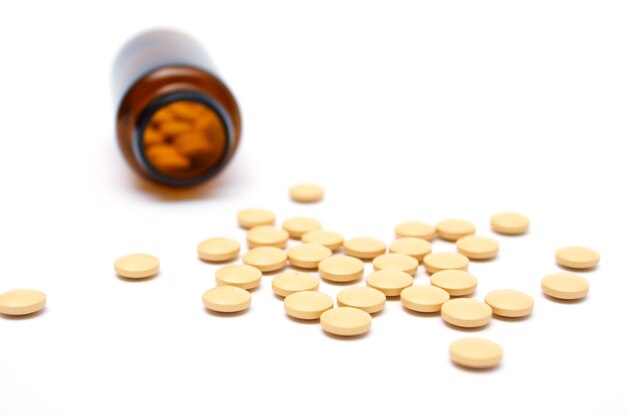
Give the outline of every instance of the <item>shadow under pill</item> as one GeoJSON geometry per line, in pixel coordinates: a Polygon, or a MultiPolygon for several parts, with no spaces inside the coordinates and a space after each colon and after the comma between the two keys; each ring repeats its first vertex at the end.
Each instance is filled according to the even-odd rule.
{"type": "Polygon", "coordinates": [[[149,277],[141,278],[127,278],[116,274],[116,277],[120,280],[126,282],[143,282],[150,281],[159,276],[160,272],[156,274],[149,277]]]}
{"type": "Polygon", "coordinates": [[[409,309],[403,306],[403,310],[407,313],[416,317],[429,318],[436,317],[440,317],[440,311],[432,312],[420,312],[412,310],[409,309]]]}
{"type": "Polygon", "coordinates": [[[457,326],[449,323],[444,320],[442,320],[447,327],[451,329],[463,332],[472,333],[481,331],[485,329],[489,324],[484,325],[479,327],[471,327],[473,328],[463,327],[457,326]]]}
{"type": "Polygon", "coordinates": [[[324,334],[328,337],[335,340],[344,341],[349,341],[347,342],[361,340],[367,337],[371,332],[370,330],[366,333],[358,335],[350,336],[341,336],[330,333],[322,329],[324,334]]]}
{"type": "Polygon", "coordinates": [[[0,313],[0,318],[8,320],[19,321],[32,319],[40,316],[44,314],[44,312],[49,308],[45,307],[44,308],[36,312],[28,314],[22,315],[9,315],[0,313]]]}
{"type": "Polygon", "coordinates": [[[589,296],[587,294],[584,298],[570,300],[557,298],[550,296],[544,293],[543,294],[544,299],[561,304],[577,304],[581,303],[586,300],[589,296]]]}
{"type": "Polygon", "coordinates": [[[560,268],[568,272],[574,273],[574,274],[578,273],[582,273],[595,271],[600,269],[600,265],[599,264],[595,266],[587,268],[574,268],[562,265],[555,261],[555,265],[560,268]]]}
{"type": "Polygon", "coordinates": [[[207,314],[211,316],[223,318],[229,318],[238,317],[246,314],[251,308],[248,308],[244,310],[235,312],[220,312],[212,310],[211,310],[207,308],[204,309],[207,314]]]}
{"type": "Polygon", "coordinates": [[[315,324],[319,324],[320,322],[319,318],[317,319],[312,319],[308,320],[306,319],[302,319],[290,316],[287,314],[285,314],[286,317],[293,322],[301,324],[310,325],[315,324]]]}
{"type": "Polygon", "coordinates": [[[493,372],[499,369],[503,365],[499,364],[491,367],[483,368],[476,368],[462,365],[458,364],[451,360],[451,364],[457,369],[468,372],[477,373],[477,374],[488,373],[493,372]]]}
{"type": "Polygon", "coordinates": [[[496,320],[504,322],[522,322],[527,320],[533,315],[531,314],[520,317],[514,317],[498,316],[500,315],[493,314],[493,319],[496,320]]]}

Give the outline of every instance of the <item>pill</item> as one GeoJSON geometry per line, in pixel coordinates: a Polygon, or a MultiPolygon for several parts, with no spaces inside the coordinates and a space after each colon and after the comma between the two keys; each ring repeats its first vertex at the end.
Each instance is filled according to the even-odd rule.
{"type": "Polygon", "coordinates": [[[316,291],[301,291],[287,295],[284,300],[284,306],[286,314],[292,317],[304,320],[314,320],[319,319],[323,312],[332,308],[333,308],[333,301],[331,297],[323,293],[316,291]]]}
{"type": "Polygon", "coordinates": [[[512,212],[502,212],[492,216],[490,221],[492,230],[498,233],[506,235],[517,235],[526,233],[529,227],[529,219],[525,216],[521,214],[512,212]]]}
{"type": "Polygon", "coordinates": [[[418,265],[418,261],[414,258],[410,256],[401,254],[390,253],[377,256],[372,262],[374,270],[379,270],[390,269],[397,270],[413,275],[417,272],[418,265]]]}
{"type": "Polygon", "coordinates": [[[499,249],[499,243],[495,240],[487,237],[473,236],[467,236],[462,238],[461,238],[456,241],[457,251],[472,260],[484,260],[491,259],[497,256],[499,249]]]}
{"type": "Polygon", "coordinates": [[[395,240],[391,243],[389,249],[390,253],[398,253],[411,256],[421,262],[423,260],[424,256],[432,252],[432,247],[431,243],[424,239],[421,238],[406,237],[395,240]]]}
{"type": "Polygon", "coordinates": [[[163,144],[165,141],[165,135],[158,130],[151,127],[149,127],[144,130],[143,139],[143,143],[145,147],[159,144],[163,144]]]}
{"type": "Polygon", "coordinates": [[[272,283],[272,288],[275,293],[280,296],[285,297],[293,293],[303,291],[316,291],[319,287],[319,279],[311,274],[298,271],[288,271],[283,273],[282,273],[273,278],[272,283]]]}
{"type": "Polygon", "coordinates": [[[289,189],[289,192],[291,199],[297,202],[306,203],[319,202],[323,197],[324,191],[322,187],[315,184],[303,183],[301,184],[297,184],[293,186],[289,189]]]}
{"type": "Polygon", "coordinates": [[[42,292],[30,289],[17,289],[0,294],[0,314],[15,316],[27,315],[35,313],[43,309],[46,303],[46,295],[42,292]]]}
{"type": "Polygon", "coordinates": [[[420,238],[426,240],[431,240],[435,238],[436,234],[436,228],[433,226],[426,223],[415,221],[409,221],[411,222],[406,222],[399,225],[395,228],[395,233],[398,238],[410,237],[415,238],[420,238]]]}
{"type": "Polygon", "coordinates": [[[464,366],[470,368],[483,369],[496,367],[500,364],[503,356],[503,351],[500,345],[486,339],[480,338],[465,338],[456,341],[451,344],[449,349],[451,360],[458,365],[464,366]]]}
{"type": "Polygon", "coordinates": [[[191,161],[184,155],[180,153],[172,145],[155,145],[146,148],[146,156],[151,165],[152,165],[158,170],[162,172],[171,172],[188,169],[191,165],[191,161]]]}
{"type": "Polygon", "coordinates": [[[402,305],[406,308],[410,310],[425,313],[439,312],[443,303],[444,303],[450,299],[448,292],[438,287],[430,285],[417,285],[415,286],[410,286],[403,289],[400,295],[402,305]]]}
{"type": "Polygon", "coordinates": [[[344,252],[348,255],[364,260],[369,260],[385,253],[386,251],[386,244],[383,242],[377,239],[369,237],[357,237],[344,242],[344,252]]]}
{"type": "Polygon", "coordinates": [[[475,226],[471,223],[467,221],[458,219],[450,219],[439,222],[436,226],[437,235],[441,238],[445,240],[451,241],[455,241],[462,237],[464,237],[475,233],[475,226]]]}
{"type": "Polygon", "coordinates": [[[172,136],[177,135],[188,132],[193,129],[193,124],[187,121],[168,120],[168,121],[160,124],[159,128],[162,133],[168,136],[172,136]]]}
{"type": "Polygon", "coordinates": [[[276,217],[274,213],[270,211],[265,209],[253,208],[249,208],[238,212],[237,217],[238,223],[242,228],[249,229],[257,226],[268,225],[274,225],[276,217]]]}
{"type": "Polygon", "coordinates": [[[365,334],[370,330],[372,318],[369,313],[357,308],[349,307],[338,307],[325,311],[320,318],[320,322],[322,329],[328,333],[339,336],[355,336],[365,334]]]}
{"type": "Polygon", "coordinates": [[[469,272],[458,270],[442,270],[431,275],[430,280],[431,280],[431,284],[444,290],[452,296],[463,296],[472,294],[475,290],[477,286],[477,279],[469,272]]]}
{"type": "Polygon", "coordinates": [[[257,287],[261,284],[262,272],[258,269],[248,265],[229,265],[221,268],[216,271],[215,276],[217,285],[222,285],[233,286],[249,290],[257,287]]]}
{"type": "Polygon", "coordinates": [[[338,233],[330,231],[322,230],[313,230],[302,235],[301,239],[303,243],[308,243],[319,244],[325,246],[334,251],[338,250],[343,244],[344,239],[342,235],[338,233]]]}
{"type": "Polygon", "coordinates": [[[492,308],[493,314],[500,316],[514,318],[528,316],[532,312],[534,304],[533,298],[523,292],[507,289],[506,289],[489,292],[485,298],[485,302],[492,308]]]}
{"type": "Polygon", "coordinates": [[[432,253],[425,256],[423,262],[427,271],[432,274],[444,270],[467,270],[469,263],[469,259],[464,255],[452,252],[440,252],[436,253],[432,253]]]}
{"type": "Polygon", "coordinates": [[[243,262],[246,264],[257,268],[263,272],[271,272],[282,269],[286,264],[287,260],[287,256],[285,252],[275,247],[264,246],[252,249],[243,256],[243,262]]]}
{"type": "Polygon", "coordinates": [[[582,299],[588,294],[589,286],[587,280],[580,276],[570,273],[557,273],[543,277],[541,283],[542,289],[545,294],[554,298],[566,300],[571,300],[582,299]]]}
{"type": "Polygon", "coordinates": [[[321,261],[318,266],[319,272],[322,277],[329,281],[336,282],[347,282],[354,281],[362,277],[364,270],[364,264],[360,259],[349,256],[341,255],[335,255],[321,261]]]}
{"type": "Polygon", "coordinates": [[[200,259],[212,262],[222,262],[234,259],[238,256],[240,250],[240,246],[238,242],[232,239],[226,238],[218,237],[205,240],[197,246],[197,252],[200,259]]]}
{"type": "Polygon", "coordinates": [[[295,239],[299,239],[306,233],[315,230],[321,230],[322,226],[320,222],[312,218],[308,217],[295,217],[287,220],[282,224],[282,228],[287,231],[290,237],[295,239]]]}
{"type": "Polygon", "coordinates": [[[134,279],[141,279],[150,277],[155,275],[158,273],[160,266],[160,262],[156,257],[146,254],[130,254],[119,258],[115,261],[114,266],[116,272],[120,277],[134,279]]]}
{"type": "Polygon", "coordinates": [[[245,310],[251,305],[251,295],[247,290],[233,286],[219,286],[206,291],[203,295],[203,303],[206,308],[213,311],[228,313],[237,312],[245,310]]]}
{"type": "Polygon", "coordinates": [[[366,277],[366,285],[382,292],[387,296],[398,296],[404,288],[411,286],[413,282],[413,277],[407,273],[401,271],[390,269],[376,271],[366,277]]]}
{"type": "Polygon", "coordinates": [[[340,291],[337,296],[337,305],[345,307],[352,307],[360,309],[368,313],[373,314],[383,310],[386,302],[386,298],[385,294],[375,288],[360,286],[354,286],[340,291]]]}
{"type": "Polygon", "coordinates": [[[289,261],[293,266],[310,269],[318,268],[318,264],[324,259],[329,257],[332,255],[332,251],[328,248],[324,246],[315,244],[303,244],[289,248],[287,255],[289,261]]]}
{"type": "Polygon", "coordinates": [[[289,237],[288,233],[284,230],[271,225],[263,225],[261,226],[257,226],[249,229],[246,235],[247,242],[249,247],[252,248],[263,246],[271,246],[279,248],[285,248],[289,237]]]}
{"type": "Polygon", "coordinates": [[[596,267],[600,261],[600,257],[599,253],[589,248],[578,246],[571,246],[562,248],[556,251],[555,256],[558,264],[564,267],[575,269],[587,269],[596,267]]]}
{"type": "Polygon", "coordinates": [[[444,303],[441,308],[441,314],[444,321],[455,326],[465,328],[475,328],[487,325],[491,319],[492,315],[492,310],[490,306],[483,302],[478,300],[467,298],[452,299],[444,303]]]}
{"type": "Polygon", "coordinates": [[[184,155],[191,158],[196,157],[200,157],[212,152],[212,146],[205,134],[201,132],[194,131],[181,134],[176,136],[173,142],[174,145],[179,152],[184,155]]]}

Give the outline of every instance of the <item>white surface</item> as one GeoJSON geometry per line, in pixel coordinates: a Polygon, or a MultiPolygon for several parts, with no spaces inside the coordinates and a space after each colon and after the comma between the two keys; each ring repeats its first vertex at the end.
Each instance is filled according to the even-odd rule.
{"type": "MultiPolygon", "coordinates": [[[[0,318],[0,417],[275,415],[450,415],[460,412],[484,416],[550,415],[555,416],[625,416],[624,307],[624,142],[626,131],[626,4],[622,1],[526,1],[386,2],[383,8],[368,2],[316,2],[306,6],[292,2],[177,2],[68,3],[64,2],[8,2],[0,11],[2,154],[0,176],[3,193],[0,223],[0,291],[27,286],[45,291],[50,303],[41,316],[19,320],[0,318]],[[343,341],[324,335],[318,324],[300,324],[286,318],[266,276],[248,313],[230,318],[212,316],[202,308],[201,293],[214,285],[215,267],[196,260],[195,245],[207,237],[225,235],[244,241],[244,233],[236,227],[235,211],[248,206],[270,207],[282,220],[294,215],[311,215],[348,237],[371,235],[391,242],[395,224],[412,218],[433,222],[452,216],[475,221],[479,233],[490,236],[489,215],[501,210],[518,210],[532,218],[531,233],[519,238],[498,237],[502,252],[496,261],[470,265],[479,280],[477,299],[493,289],[511,287],[530,293],[537,302],[532,318],[518,322],[495,320],[483,331],[466,332],[446,327],[439,317],[420,317],[403,312],[398,301],[390,301],[366,338],[343,341]],[[242,105],[245,135],[236,159],[216,183],[192,192],[165,192],[135,179],[122,159],[113,137],[109,77],[110,63],[121,44],[140,29],[161,25],[183,28],[203,41],[242,105]],[[571,244],[588,245],[603,254],[599,269],[582,274],[591,282],[590,296],[579,304],[562,304],[545,299],[540,292],[540,277],[560,270],[553,261],[554,249],[571,244]],[[449,363],[448,344],[464,336],[485,336],[504,346],[503,366],[492,372],[467,372],[449,363]],[[113,275],[114,258],[135,250],[155,254],[162,260],[162,274],[147,282],[125,282],[113,275]],[[287,187],[301,180],[323,183],[328,193],[323,203],[304,207],[287,201],[287,187]]],[[[334,296],[343,287],[322,283],[321,290],[334,296]]],[[[415,283],[429,282],[420,268],[415,283]]],[[[452,249],[450,244],[436,242],[435,250],[452,249]]]]}

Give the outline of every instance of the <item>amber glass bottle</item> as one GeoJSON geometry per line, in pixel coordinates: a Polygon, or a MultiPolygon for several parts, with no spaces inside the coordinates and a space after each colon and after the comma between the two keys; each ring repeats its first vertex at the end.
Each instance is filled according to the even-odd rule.
{"type": "Polygon", "coordinates": [[[119,53],[115,61],[113,71],[113,91],[116,110],[116,127],[118,142],[124,156],[136,172],[148,179],[172,186],[186,186],[200,183],[216,175],[229,161],[237,148],[241,132],[241,116],[236,100],[228,88],[218,77],[205,51],[195,40],[182,33],[169,30],[156,30],[141,34],[128,42],[119,53]]]}

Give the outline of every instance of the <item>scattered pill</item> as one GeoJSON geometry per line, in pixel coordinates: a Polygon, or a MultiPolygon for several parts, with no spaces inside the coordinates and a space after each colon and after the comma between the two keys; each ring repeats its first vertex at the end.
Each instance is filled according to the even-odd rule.
{"type": "Polygon", "coordinates": [[[284,230],[270,225],[264,225],[258,226],[249,229],[246,235],[247,242],[250,248],[265,246],[270,246],[278,248],[285,248],[289,237],[288,233],[284,230]]]}
{"type": "Polygon", "coordinates": [[[46,295],[42,292],[30,289],[17,289],[0,294],[0,314],[15,316],[27,315],[35,313],[43,309],[46,303],[46,295]]]}
{"type": "Polygon", "coordinates": [[[458,365],[464,366],[470,368],[483,369],[496,367],[501,363],[503,352],[502,348],[497,344],[486,339],[478,338],[466,338],[455,341],[449,347],[451,360],[458,365]]]}
{"type": "Polygon", "coordinates": [[[321,315],[320,320],[322,329],[328,333],[339,336],[355,336],[365,334],[370,330],[372,318],[369,313],[357,308],[349,307],[338,307],[326,311],[321,315]]]}
{"type": "Polygon", "coordinates": [[[227,285],[242,288],[248,290],[258,287],[261,283],[262,273],[259,269],[248,265],[228,265],[217,270],[215,276],[217,285],[227,285]]]}
{"type": "Polygon", "coordinates": [[[160,264],[159,260],[153,256],[145,254],[131,254],[119,258],[116,260],[114,265],[116,273],[123,278],[138,279],[148,278],[157,274],[159,270],[160,264]]]}
{"type": "Polygon", "coordinates": [[[303,243],[310,243],[322,245],[327,247],[333,251],[340,249],[343,244],[344,239],[342,235],[338,233],[330,231],[322,230],[313,230],[302,235],[301,239],[303,243]]]}
{"type": "Polygon", "coordinates": [[[495,240],[487,237],[473,236],[467,236],[457,240],[456,244],[458,252],[473,260],[484,260],[491,259],[497,256],[499,249],[499,243],[495,240]]]}
{"type": "Polygon", "coordinates": [[[384,254],[376,257],[372,262],[374,270],[379,270],[390,269],[397,270],[413,275],[416,273],[419,264],[417,260],[411,256],[400,254],[391,253],[389,254],[384,254]]]}
{"type": "Polygon", "coordinates": [[[505,289],[503,290],[498,290],[488,293],[485,298],[485,302],[492,308],[493,314],[504,317],[508,317],[515,318],[527,316],[532,312],[534,304],[533,298],[522,292],[514,290],[505,289]]]}
{"type": "Polygon", "coordinates": [[[233,286],[219,286],[206,291],[203,295],[203,303],[206,308],[213,311],[228,313],[238,312],[248,309],[251,303],[251,295],[247,290],[233,286]]]}
{"type": "Polygon", "coordinates": [[[527,232],[530,224],[529,219],[524,215],[512,212],[502,212],[492,216],[490,221],[492,230],[498,233],[506,235],[519,235],[527,232]]]}
{"type": "Polygon", "coordinates": [[[333,308],[333,301],[331,297],[318,291],[301,291],[290,294],[284,298],[284,306],[286,314],[292,317],[304,320],[314,320],[319,319],[323,312],[332,308],[333,308]]]}
{"type": "Polygon", "coordinates": [[[386,251],[386,244],[378,239],[367,237],[359,237],[348,240],[344,242],[344,252],[348,255],[364,260],[369,260],[385,253],[386,251]]]}
{"type": "Polygon", "coordinates": [[[360,309],[368,313],[373,314],[383,310],[386,302],[386,298],[385,294],[374,288],[368,287],[354,286],[340,291],[337,296],[337,305],[344,307],[352,307],[360,309]]]}
{"type": "Polygon", "coordinates": [[[278,248],[266,246],[262,246],[249,250],[243,257],[243,262],[246,264],[257,268],[263,272],[270,272],[282,269],[286,265],[287,259],[286,253],[278,248]]]}
{"type": "Polygon", "coordinates": [[[329,281],[336,282],[348,282],[357,280],[362,277],[364,270],[364,264],[360,259],[349,256],[341,255],[335,255],[321,261],[318,266],[319,272],[322,277],[329,281]]]}
{"type": "Polygon", "coordinates": [[[469,259],[464,255],[452,252],[440,252],[436,253],[432,253],[425,256],[423,262],[427,271],[432,274],[444,270],[467,270],[469,263],[469,259]]]}
{"type": "Polygon", "coordinates": [[[415,286],[410,286],[403,289],[400,295],[402,305],[409,310],[425,313],[439,312],[443,303],[444,303],[450,299],[448,292],[438,287],[430,285],[419,285],[415,286]]]}
{"type": "Polygon", "coordinates": [[[239,225],[243,228],[248,229],[259,226],[266,225],[274,225],[276,217],[274,213],[265,209],[251,208],[240,211],[237,216],[238,221],[239,225]]]}
{"type": "Polygon", "coordinates": [[[282,228],[287,231],[290,237],[295,239],[299,239],[306,233],[315,230],[321,230],[322,226],[320,222],[312,218],[306,217],[295,217],[287,220],[282,224],[282,228]]]}
{"type": "Polygon", "coordinates": [[[319,279],[311,274],[297,271],[288,271],[283,273],[282,273],[273,278],[272,283],[272,288],[275,293],[280,296],[285,297],[293,293],[303,291],[316,291],[319,287],[319,279]]]}
{"type": "Polygon", "coordinates": [[[376,271],[366,277],[366,285],[382,292],[387,296],[398,296],[404,288],[411,286],[413,282],[413,277],[405,272],[390,269],[376,271]]]}
{"type": "Polygon", "coordinates": [[[240,246],[238,242],[232,239],[218,237],[205,240],[198,245],[197,248],[198,255],[200,259],[211,262],[222,262],[235,259],[238,255],[240,250],[240,246]]]}
{"type": "Polygon", "coordinates": [[[463,220],[455,219],[450,219],[439,222],[436,227],[437,235],[444,240],[453,241],[453,242],[461,238],[475,233],[475,226],[471,223],[467,221],[463,220]]]}
{"type": "Polygon", "coordinates": [[[543,278],[541,283],[542,289],[545,294],[554,298],[566,300],[575,300],[584,298],[587,294],[589,289],[589,285],[586,279],[577,275],[570,273],[556,273],[543,278]]]}
{"type": "Polygon", "coordinates": [[[303,244],[289,248],[287,254],[289,262],[294,266],[301,268],[312,269],[316,269],[322,260],[331,256],[332,252],[330,249],[324,246],[315,244],[303,244]]]}
{"type": "Polygon", "coordinates": [[[460,270],[442,270],[431,275],[430,280],[431,280],[431,284],[444,290],[451,296],[463,296],[472,294],[475,290],[477,286],[477,280],[471,273],[460,270]]]}
{"type": "Polygon", "coordinates": [[[291,199],[297,202],[306,203],[319,202],[323,197],[324,191],[322,187],[318,185],[314,184],[303,183],[301,184],[297,184],[291,187],[289,191],[291,199]]]}
{"type": "Polygon", "coordinates": [[[389,249],[390,253],[397,253],[411,256],[421,262],[426,255],[432,252],[432,247],[431,243],[424,239],[421,238],[405,237],[396,240],[391,243],[389,249]]]}
{"type": "Polygon", "coordinates": [[[406,222],[399,225],[395,228],[395,233],[398,238],[403,238],[407,237],[424,239],[425,240],[433,240],[436,235],[436,228],[433,226],[426,223],[415,221],[409,221],[411,222],[406,222]]]}
{"type": "Polygon", "coordinates": [[[600,255],[595,251],[586,247],[576,246],[572,246],[563,248],[556,251],[555,256],[558,264],[564,267],[575,269],[588,269],[596,267],[600,260],[600,255]]]}
{"type": "Polygon", "coordinates": [[[488,324],[492,317],[492,308],[484,302],[468,298],[452,299],[444,303],[441,308],[441,314],[444,321],[455,326],[465,328],[475,328],[484,326],[488,324]]]}

